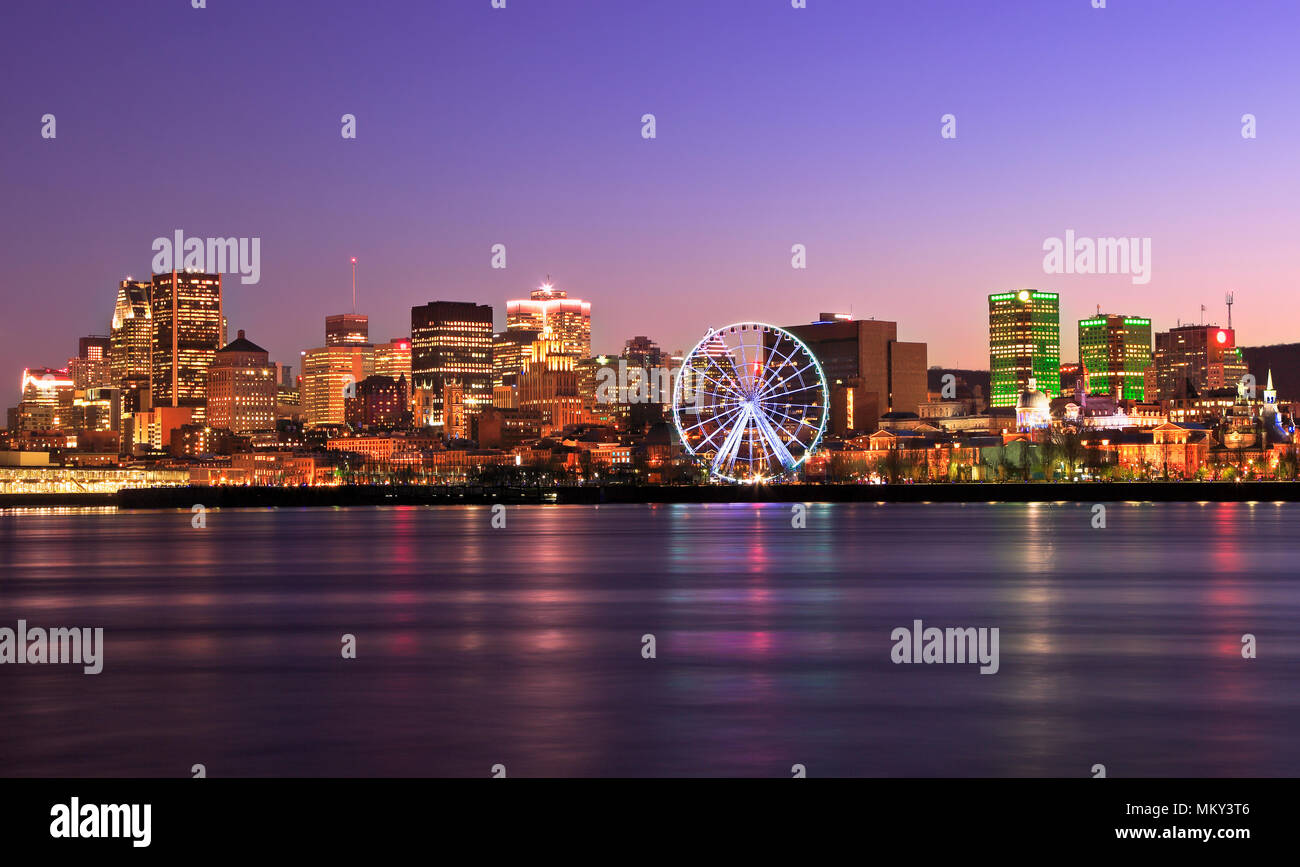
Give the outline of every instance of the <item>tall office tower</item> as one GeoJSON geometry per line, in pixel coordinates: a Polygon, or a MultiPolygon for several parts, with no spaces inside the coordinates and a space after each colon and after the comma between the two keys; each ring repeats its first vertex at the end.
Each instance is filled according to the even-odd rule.
{"type": "Polygon", "coordinates": [[[532,345],[543,335],[540,330],[520,327],[493,334],[492,360],[493,364],[493,387],[514,387],[517,383],[517,378],[529,358],[532,345]]]}
{"type": "Polygon", "coordinates": [[[345,424],[346,419],[346,398],[355,395],[356,385],[374,374],[374,348],[370,344],[358,345],[336,345],[317,348],[304,352],[302,358],[301,407],[307,425],[345,424]]]}
{"type": "Polygon", "coordinates": [[[325,346],[350,345],[362,345],[369,344],[368,329],[368,315],[349,313],[326,316],[325,346]]]}
{"type": "Polygon", "coordinates": [[[220,345],[222,329],[222,275],[188,271],[173,271],[154,275],[150,291],[150,304],[153,329],[150,389],[153,408],[169,407],[191,407],[193,423],[203,423],[208,370],[220,345]]]}
{"type": "Polygon", "coordinates": [[[1152,335],[1150,319],[1120,315],[1099,313],[1096,317],[1078,321],[1078,334],[1080,361],[1087,379],[1087,389],[1089,394],[1102,394],[1126,400],[1142,400],[1144,395],[1144,375],[1152,360],[1152,335]]]}
{"type": "Polygon", "coordinates": [[[207,425],[213,428],[226,429],[238,434],[275,429],[276,404],[278,390],[274,368],[269,361],[269,355],[266,350],[246,339],[244,330],[239,330],[237,339],[218,351],[209,370],[207,393],[207,425]]]}
{"type": "Polygon", "coordinates": [[[150,356],[153,338],[150,300],[151,282],[128,280],[119,283],[110,336],[111,373],[114,384],[125,388],[122,381],[128,377],[149,377],[151,373],[150,356]]]}
{"type": "Polygon", "coordinates": [[[561,340],[543,337],[534,344],[530,358],[518,379],[518,404],[521,412],[536,414],[541,420],[541,435],[546,436],[583,421],[584,403],[580,390],[580,376],[577,357],[565,351],[566,347],[561,340]]]}
{"type": "Polygon", "coordinates": [[[1186,325],[1156,334],[1154,360],[1157,397],[1162,400],[1197,396],[1205,390],[1235,387],[1248,370],[1236,343],[1234,329],[1208,325],[1186,325]]]}
{"type": "Polygon", "coordinates": [[[556,288],[548,282],[530,293],[531,298],[507,301],[506,331],[520,329],[548,332],[551,339],[559,341],[562,353],[584,358],[591,356],[591,302],[567,298],[567,291],[556,288]]]}
{"type": "Polygon", "coordinates": [[[579,391],[587,417],[583,420],[596,424],[608,425],[627,417],[628,405],[618,399],[623,396],[617,390],[617,374],[620,358],[613,356],[603,355],[577,360],[576,367],[578,373],[579,391]],[[613,387],[600,388],[602,382],[610,383],[611,371],[614,376],[613,387]]]}
{"type": "Polygon", "coordinates": [[[78,432],[87,431],[113,431],[121,429],[120,389],[111,387],[91,387],[84,390],[76,390],[71,409],[71,423],[70,428],[78,432]]]}
{"type": "Polygon", "coordinates": [[[375,345],[375,375],[388,377],[394,380],[404,377],[408,385],[412,377],[412,347],[410,337],[394,337],[389,342],[375,345]]]}
{"type": "Polygon", "coordinates": [[[459,382],[464,388],[464,412],[470,418],[492,404],[493,372],[492,350],[493,314],[491,306],[471,303],[438,301],[412,308],[412,386],[416,391],[417,425],[443,427],[444,387],[449,380],[459,382]]]}
{"type": "MultiPolygon", "coordinates": [[[[629,389],[625,395],[638,402],[643,399],[649,403],[672,404],[672,378],[678,370],[670,368],[667,354],[652,340],[645,336],[634,336],[626,341],[619,358],[627,373],[620,374],[629,389]]],[[[615,414],[626,420],[629,416],[630,406],[621,402],[615,405],[615,414]]],[[[596,396],[585,391],[586,382],[584,378],[582,394],[586,403],[594,405],[596,396]]]]}
{"type": "Polygon", "coordinates": [[[620,357],[627,362],[628,367],[638,367],[649,370],[666,366],[668,362],[668,356],[654,341],[645,336],[634,336],[626,341],[620,357]]]}
{"type": "Polygon", "coordinates": [[[102,388],[111,387],[113,383],[110,357],[111,353],[111,342],[108,336],[92,335],[78,339],[78,355],[74,358],[69,359],[68,369],[77,389],[102,388]]]}
{"type": "Polygon", "coordinates": [[[989,315],[991,389],[990,407],[1014,407],[1021,393],[1029,389],[1029,380],[1034,378],[1037,389],[1052,399],[1061,395],[1060,360],[1059,295],[1055,293],[1036,290],[1021,290],[988,295],[989,315]]]}
{"type": "Polygon", "coordinates": [[[68,371],[50,368],[29,368],[24,370],[21,385],[21,400],[17,408],[17,429],[25,431],[57,431],[69,429],[72,422],[72,410],[75,394],[75,386],[68,371]]]}
{"type": "Polygon", "coordinates": [[[870,433],[878,429],[881,416],[889,412],[915,412],[927,400],[927,344],[897,341],[897,323],[883,320],[855,320],[847,314],[821,313],[817,322],[785,328],[807,345],[822,366],[830,392],[830,433],[842,436],[851,431],[870,433]]]}

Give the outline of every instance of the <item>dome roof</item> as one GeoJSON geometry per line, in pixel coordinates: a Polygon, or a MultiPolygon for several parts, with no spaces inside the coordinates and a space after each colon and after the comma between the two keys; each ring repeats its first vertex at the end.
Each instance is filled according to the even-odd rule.
{"type": "Polygon", "coordinates": [[[1037,390],[1026,390],[1019,395],[1016,406],[1017,412],[1035,412],[1050,413],[1050,400],[1046,394],[1037,390]]]}

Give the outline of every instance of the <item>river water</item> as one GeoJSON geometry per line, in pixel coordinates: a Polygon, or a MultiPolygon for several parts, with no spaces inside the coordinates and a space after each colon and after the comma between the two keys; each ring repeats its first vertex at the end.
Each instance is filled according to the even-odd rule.
{"type": "Polygon", "coordinates": [[[809,505],[799,521],[789,505],[510,506],[495,520],[490,506],[208,511],[200,528],[189,511],[11,511],[0,514],[0,627],[103,627],[103,672],[87,676],[79,665],[0,664],[0,776],[188,776],[197,763],[211,776],[489,776],[497,764],[510,776],[789,776],[797,763],[811,776],[1087,776],[1101,763],[1109,776],[1300,776],[1300,587],[1296,579],[1300,504],[1111,504],[1099,529],[1090,504],[809,505]],[[999,629],[998,672],[982,675],[978,664],[895,664],[892,632],[917,620],[928,626],[999,629]],[[1245,634],[1255,636],[1257,659],[1241,655],[1245,634]],[[344,635],[355,638],[356,658],[343,658],[344,635]]]}

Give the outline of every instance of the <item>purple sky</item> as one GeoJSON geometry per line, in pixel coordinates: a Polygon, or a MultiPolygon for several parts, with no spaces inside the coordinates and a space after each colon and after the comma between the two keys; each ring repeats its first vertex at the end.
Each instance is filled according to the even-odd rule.
{"type": "Polygon", "coordinates": [[[323,343],[323,317],[350,308],[349,256],[359,257],[358,304],[378,341],[409,332],[409,306],[440,298],[503,305],[551,274],[558,285],[593,303],[594,349],[615,352],[629,335],[646,333],[669,349],[689,348],[707,328],[747,318],[793,325],[825,309],[898,320],[900,339],[928,341],[931,364],[987,367],[986,293],[1035,286],[1061,292],[1065,359],[1075,355],[1075,322],[1096,309],[1151,317],[1158,330],[1198,318],[1203,303],[1221,320],[1223,292],[1237,291],[1234,319],[1241,345],[1300,340],[1294,280],[1299,231],[1300,63],[1295,45],[1300,9],[1292,0],[1112,0],[1100,11],[1087,0],[812,0],[800,11],[784,0],[517,0],[495,11],[488,0],[214,1],[195,11],[188,0],[69,0],[7,4],[0,25],[4,296],[0,349],[0,396],[13,403],[23,366],[62,365],[85,333],[106,333],[117,280],[149,272],[152,239],[173,234],[261,237],[262,282],[254,287],[226,278],[229,324],[296,367],[300,350],[323,343]],[[1121,276],[1043,274],[1043,241],[1069,229],[1083,236],[1150,236],[1154,275],[1146,286],[1121,276]],[[791,244],[808,245],[808,269],[790,268],[791,244]],[[492,244],[507,244],[508,269],[489,268],[492,244]],[[958,139],[940,138],[940,115],[957,115],[958,139]],[[657,114],[658,139],[642,140],[640,117],[657,114]],[[357,140],[340,138],[342,114],[358,116],[357,140]],[[1258,139],[1241,138],[1241,115],[1258,116],[1258,139]],[[42,140],[40,117],[57,116],[57,139],[42,140]]]}

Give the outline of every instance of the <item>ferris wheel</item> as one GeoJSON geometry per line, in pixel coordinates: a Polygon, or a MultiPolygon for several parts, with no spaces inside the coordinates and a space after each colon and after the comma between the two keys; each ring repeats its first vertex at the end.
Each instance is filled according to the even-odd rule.
{"type": "Polygon", "coordinates": [[[827,382],[817,359],[800,339],[779,327],[747,321],[709,331],[684,360],[674,388],[673,419],[686,451],[708,464],[712,476],[735,482],[761,482],[794,470],[815,450],[825,430],[828,399],[827,382]]]}

